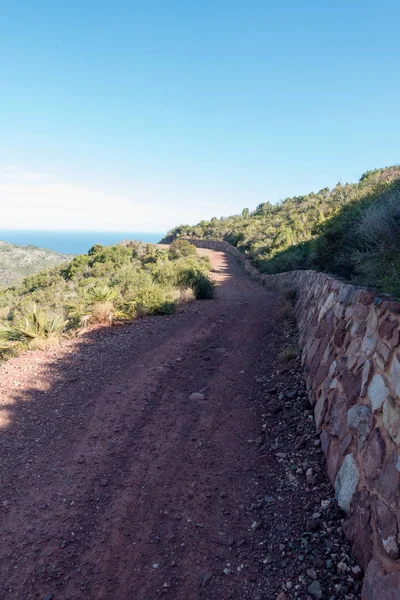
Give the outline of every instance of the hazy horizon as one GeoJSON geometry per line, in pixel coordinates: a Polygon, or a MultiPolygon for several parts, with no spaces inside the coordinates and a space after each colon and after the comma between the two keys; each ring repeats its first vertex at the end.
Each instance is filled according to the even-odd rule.
{"type": "Polygon", "coordinates": [[[109,246],[128,239],[131,240],[141,241],[145,243],[158,243],[167,232],[110,231],[93,231],[40,230],[16,229],[12,230],[0,229],[0,241],[20,246],[35,246],[40,248],[47,249],[63,254],[79,254],[86,253],[93,245],[98,244],[109,246]]]}

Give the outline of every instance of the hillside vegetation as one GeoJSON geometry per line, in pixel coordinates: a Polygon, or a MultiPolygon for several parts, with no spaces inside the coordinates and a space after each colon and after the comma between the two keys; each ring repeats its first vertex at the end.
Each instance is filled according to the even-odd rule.
{"type": "Polygon", "coordinates": [[[366,172],[357,183],[337,184],[332,190],[325,188],[315,193],[286,199],[277,205],[262,203],[252,212],[245,208],[240,215],[200,222],[194,226],[180,226],[171,231],[165,241],[169,241],[184,236],[224,240],[236,246],[250,257],[262,272],[273,273],[297,269],[314,269],[332,273],[356,282],[373,286],[381,290],[400,296],[400,166],[366,172]]]}
{"type": "Polygon", "coordinates": [[[51,250],[39,248],[35,246],[20,246],[0,241],[0,286],[8,286],[17,281],[21,280],[27,276],[56,266],[71,260],[73,256],[60,254],[51,250]]]}
{"type": "Polygon", "coordinates": [[[171,314],[178,305],[196,299],[207,299],[213,296],[213,284],[208,275],[210,264],[208,258],[197,256],[195,247],[183,240],[178,240],[167,250],[153,245],[136,242],[128,242],[108,247],[94,245],[87,254],[77,256],[68,264],[25,278],[23,282],[0,292],[0,355],[6,356],[27,348],[45,348],[63,335],[74,335],[90,324],[99,323],[108,325],[116,321],[131,320],[144,315],[171,314]]]}

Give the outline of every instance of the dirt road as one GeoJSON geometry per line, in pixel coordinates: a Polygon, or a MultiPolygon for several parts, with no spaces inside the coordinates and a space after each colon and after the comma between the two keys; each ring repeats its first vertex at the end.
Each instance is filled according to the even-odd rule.
{"type": "MultiPolygon", "coordinates": [[[[294,569],[284,558],[287,541],[303,531],[306,511],[332,492],[321,473],[319,491],[311,490],[299,475],[300,485],[289,480],[295,476],[284,453],[311,431],[306,415],[303,430],[296,415],[304,413],[304,396],[299,369],[280,369],[276,355],[284,343],[282,327],[275,317],[277,298],[249,279],[233,259],[220,253],[205,251],[211,257],[219,285],[216,300],[194,303],[172,317],[146,318],[131,325],[98,330],[49,351],[27,353],[0,366],[1,533],[0,560],[1,599],[76,600],[80,598],[130,600],[260,599],[274,599],[294,569]],[[282,420],[277,398],[279,391],[294,385],[301,406],[282,420]],[[273,408],[267,415],[267,400],[273,408]]],[[[312,444],[314,432],[306,456],[320,462],[319,448],[312,444]]],[[[285,407],[292,411],[293,399],[285,407]]]]}

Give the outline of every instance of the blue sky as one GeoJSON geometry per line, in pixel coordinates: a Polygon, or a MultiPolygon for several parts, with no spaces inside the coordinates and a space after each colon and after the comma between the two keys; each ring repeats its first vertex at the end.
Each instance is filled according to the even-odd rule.
{"type": "Polygon", "coordinates": [[[400,118],[399,39],[400,3],[396,1],[314,1],[284,0],[279,2],[234,0],[149,2],[48,2],[3,2],[0,26],[0,201],[3,207],[3,227],[164,230],[175,224],[234,213],[267,200],[272,201],[358,178],[365,170],[399,162],[400,118]]]}

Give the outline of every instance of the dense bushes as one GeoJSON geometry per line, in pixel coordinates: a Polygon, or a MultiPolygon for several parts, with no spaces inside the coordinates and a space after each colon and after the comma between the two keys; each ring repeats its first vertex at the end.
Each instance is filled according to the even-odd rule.
{"type": "Polygon", "coordinates": [[[32,348],[45,347],[53,342],[61,335],[73,335],[83,327],[96,323],[108,325],[117,320],[130,320],[143,315],[171,314],[179,304],[185,303],[197,298],[212,298],[214,289],[208,275],[210,264],[208,259],[197,256],[194,246],[182,240],[172,245],[169,251],[157,247],[136,242],[125,242],[116,246],[105,247],[98,245],[92,247],[87,254],[77,256],[66,266],[28,277],[20,284],[0,291],[0,355],[6,355],[27,347],[32,348]]]}
{"type": "Polygon", "coordinates": [[[400,297],[400,166],[366,172],[356,184],[338,184],[331,190],[325,188],[316,193],[286,199],[278,205],[263,203],[252,212],[244,209],[242,214],[226,218],[203,221],[195,226],[179,226],[169,233],[168,240],[178,239],[183,236],[225,240],[236,246],[250,257],[259,269],[267,274],[296,269],[311,268],[332,273],[360,283],[369,284],[400,297]]]}

